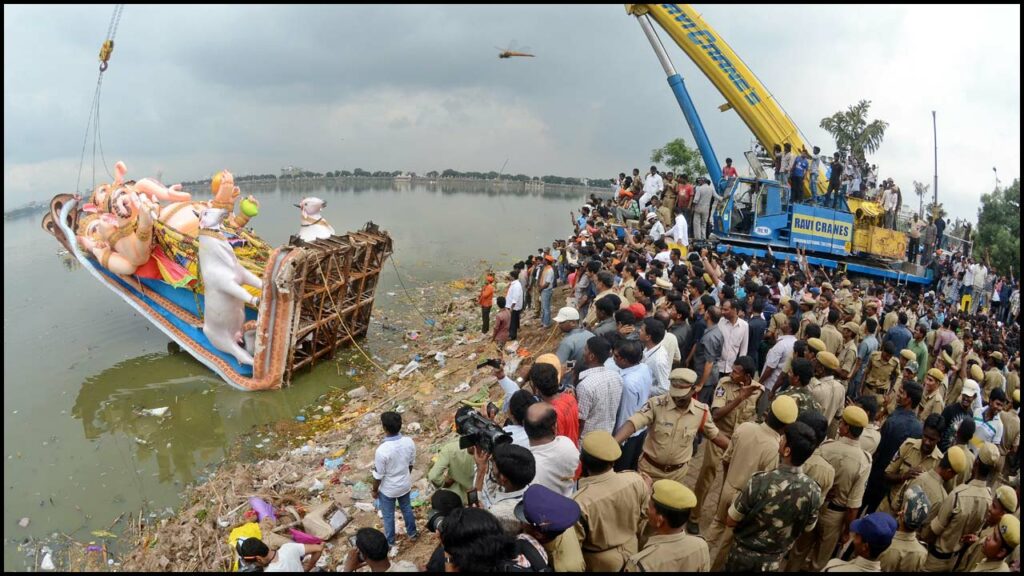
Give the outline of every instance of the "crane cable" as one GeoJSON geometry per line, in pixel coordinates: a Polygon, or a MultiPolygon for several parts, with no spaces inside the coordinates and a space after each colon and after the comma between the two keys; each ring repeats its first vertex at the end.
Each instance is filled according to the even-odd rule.
{"type": "Polygon", "coordinates": [[[113,175],[111,175],[107,166],[102,146],[102,139],[100,135],[100,99],[104,72],[107,70],[114,46],[114,39],[116,35],[124,5],[117,4],[111,17],[106,36],[99,53],[99,72],[83,140],[83,144],[80,156],[80,163],[75,187],[76,192],[80,192],[80,185],[85,153],[91,129],[93,134],[93,153],[92,184],[91,188],[95,188],[96,178],[96,152],[98,144],[101,159],[108,176],[113,180],[113,175]]]}

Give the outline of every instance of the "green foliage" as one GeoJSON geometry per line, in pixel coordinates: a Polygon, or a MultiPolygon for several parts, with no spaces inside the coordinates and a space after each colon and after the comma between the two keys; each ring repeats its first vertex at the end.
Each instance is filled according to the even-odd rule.
{"type": "Polygon", "coordinates": [[[1010,187],[995,190],[982,196],[982,202],[978,212],[978,224],[973,239],[975,243],[974,254],[983,258],[987,256],[991,267],[1003,274],[1008,274],[1012,268],[1016,276],[1020,277],[1020,179],[1015,179],[1010,187]]]}
{"type": "Polygon", "coordinates": [[[656,164],[663,164],[676,174],[689,174],[692,181],[698,175],[708,174],[708,170],[705,166],[702,158],[697,149],[688,147],[682,137],[668,142],[664,147],[652,150],[651,161],[656,164]]]}
{"type": "Polygon", "coordinates": [[[882,142],[888,123],[881,120],[874,120],[869,123],[867,117],[871,102],[870,100],[861,100],[855,105],[851,106],[845,111],[841,111],[821,120],[820,127],[832,135],[839,149],[850,151],[863,166],[865,160],[865,152],[874,153],[878,150],[882,142]]]}

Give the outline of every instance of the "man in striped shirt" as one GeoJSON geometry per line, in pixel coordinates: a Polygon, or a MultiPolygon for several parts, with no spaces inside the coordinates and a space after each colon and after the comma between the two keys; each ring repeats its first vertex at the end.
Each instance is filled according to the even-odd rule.
{"type": "Polygon", "coordinates": [[[622,392],[623,380],[617,370],[609,369],[604,365],[611,353],[611,345],[605,337],[595,336],[587,340],[584,352],[584,364],[587,368],[580,372],[580,379],[576,389],[579,413],[579,424],[581,437],[595,430],[604,430],[613,433],[622,392]]]}

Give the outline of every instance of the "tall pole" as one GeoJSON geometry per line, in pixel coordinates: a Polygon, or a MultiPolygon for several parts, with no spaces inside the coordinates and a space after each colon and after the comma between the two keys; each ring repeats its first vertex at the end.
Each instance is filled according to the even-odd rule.
{"type": "Polygon", "coordinates": [[[937,196],[938,192],[937,175],[937,136],[936,115],[936,111],[932,110],[933,122],[933,130],[934,152],[934,171],[933,194],[933,217],[937,216],[936,212],[938,208],[938,203],[937,196]]]}

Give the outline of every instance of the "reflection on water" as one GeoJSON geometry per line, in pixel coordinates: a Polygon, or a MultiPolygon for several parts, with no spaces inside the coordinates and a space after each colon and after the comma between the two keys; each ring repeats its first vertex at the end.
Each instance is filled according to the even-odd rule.
{"type": "MultiPolygon", "coordinates": [[[[222,460],[238,438],[258,425],[293,418],[331,387],[345,389],[354,383],[331,361],[299,375],[289,389],[263,393],[242,393],[223,383],[187,353],[167,354],[167,338],[61,251],[58,243],[40,230],[38,216],[5,220],[4,233],[4,501],[5,569],[24,570],[32,561],[16,553],[16,544],[28,537],[40,538],[81,527],[78,536],[106,528],[119,513],[177,506],[183,486],[201,480],[207,467],[222,460]],[[141,409],[170,408],[163,418],[140,415],[141,409]],[[21,517],[32,519],[28,529],[17,526],[21,517]]],[[[449,280],[489,266],[506,267],[566,232],[568,210],[578,208],[585,190],[560,188],[525,190],[522,185],[445,182],[434,184],[322,180],[275,184],[241,183],[243,194],[253,193],[261,202],[260,214],[251,222],[255,230],[272,245],[281,245],[299,228],[299,212],[291,205],[310,195],[329,201],[324,215],[337,230],[356,230],[371,219],[393,236],[400,277],[389,262],[381,274],[372,318],[391,322],[410,313],[403,282],[415,299],[422,284],[449,280]]],[[[380,324],[373,321],[363,349],[392,361],[407,362],[403,351],[380,341],[380,324]]],[[[345,350],[338,361],[343,369],[353,364],[357,352],[345,350]]],[[[209,188],[195,185],[192,192],[203,198],[209,188]]]]}

